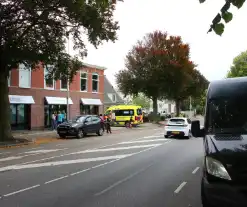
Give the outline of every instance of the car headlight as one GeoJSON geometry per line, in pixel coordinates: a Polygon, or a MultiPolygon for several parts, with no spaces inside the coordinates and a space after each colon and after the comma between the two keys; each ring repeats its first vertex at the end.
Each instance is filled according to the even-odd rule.
{"type": "Polygon", "coordinates": [[[208,173],[216,177],[223,178],[221,179],[231,180],[231,178],[222,163],[217,160],[210,157],[206,157],[206,168],[208,173]]]}

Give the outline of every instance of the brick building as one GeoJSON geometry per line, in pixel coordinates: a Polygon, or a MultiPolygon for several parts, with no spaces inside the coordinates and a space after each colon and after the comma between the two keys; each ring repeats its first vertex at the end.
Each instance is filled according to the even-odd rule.
{"type": "MultiPolygon", "coordinates": [[[[51,123],[51,114],[54,112],[62,111],[67,114],[67,80],[59,80],[57,81],[45,78],[47,73],[46,69],[41,67],[40,69],[31,70],[22,65],[20,65],[18,69],[13,69],[10,74],[9,79],[9,97],[11,113],[11,123],[12,129],[41,129],[50,127],[51,123]]],[[[83,68],[77,72],[73,79],[73,82],[69,85],[70,97],[69,101],[70,107],[69,113],[71,118],[80,114],[94,114],[103,113],[104,89],[104,72],[105,68],[93,65],[84,64],[83,68]]]]}

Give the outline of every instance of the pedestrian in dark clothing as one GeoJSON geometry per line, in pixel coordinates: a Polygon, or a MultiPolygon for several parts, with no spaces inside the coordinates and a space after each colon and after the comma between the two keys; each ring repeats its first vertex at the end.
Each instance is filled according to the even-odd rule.
{"type": "Polygon", "coordinates": [[[103,130],[104,131],[105,131],[105,127],[104,116],[103,118],[102,114],[100,114],[101,123],[101,127],[103,130]]]}
{"type": "Polygon", "coordinates": [[[108,116],[106,119],[106,130],[108,134],[109,132],[112,133],[111,130],[110,122],[111,122],[110,118],[108,116]]]}

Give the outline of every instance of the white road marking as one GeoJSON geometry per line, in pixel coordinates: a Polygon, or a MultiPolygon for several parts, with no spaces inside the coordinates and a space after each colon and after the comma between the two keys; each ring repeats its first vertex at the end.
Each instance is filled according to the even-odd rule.
{"type": "Polygon", "coordinates": [[[155,138],[161,138],[163,136],[158,135],[154,135],[152,136],[147,136],[139,138],[137,138],[137,140],[144,139],[149,139],[152,138],[150,139],[155,138]]]}
{"type": "Polygon", "coordinates": [[[136,146],[120,147],[113,148],[99,149],[95,149],[82,151],[71,153],[70,154],[72,155],[85,153],[96,152],[101,152],[114,151],[121,150],[134,149],[147,148],[162,145],[160,144],[152,144],[148,145],[142,145],[136,146]]]}
{"type": "Polygon", "coordinates": [[[200,168],[201,167],[197,167],[193,170],[192,174],[195,174],[200,168]]]}
{"type": "Polygon", "coordinates": [[[12,153],[10,152],[4,152],[0,153],[0,155],[12,153]]]}
{"type": "Polygon", "coordinates": [[[134,154],[125,154],[125,155],[107,156],[103,157],[91,158],[78,159],[72,160],[68,160],[58,161],[43,163],[32,164],[22,165],[13,165],[0,168],[0,172],[4,171],[13,170],[26,169],[42,167],[56,166],[61,165],[73,164],[80,163],[85,163],[90,162],[101,161],[115,159],[124,158],[132,155],[134,154]]]}
{"type": "Polygon", "coordinates": [[[26,154],[22,156],[12,156],[4,158],[1,158],[0,161],[1,162],[13,160],[21,159],[25,157],[33,155],[37,155],[46,153],[51,152],[59,151],[68,149],[69,148],[65,148],[61,149],[47,150],[43,150],[29,151],[21,153],[18,154],[26,154]]]}
{"type": "Polygon", "coordinates": [[[178,188],[173,192],[177,194],[178,193],[182,190],[182,189],[187,183],[188,182],[185,182],[181,183],[178,187],[178,188]]]}
{"type": "Polygon", "coordinates": [[[163,142],[167,140],[165,139],[149,139],[151,140],[147,140],[135,141],[129,141],[118,143],[121,144],[126,144],[139,143],[154,142],[163,141],[163,142]]]}
{"type": "Polygon", "coordinates": [[[23,154],[31,154],[42,153],[46,153],[59,151],[68,149],[69,148],[65,148],[61,149],[52,149],[48,150],[44,149],[45,150],[36,150],[24,152],[23,154]]]}
{"type": "Polygon", "coordinates": [[[44,183],[47,184],[60,180],[68,177],[68,175],[64,176],[48,181],[44,183]]]}
{"type": "Polygon", "coordinates": [[[121,180],[120,180],[112,185],[103,190],[98,193],[95,194],[95,196],[99,196],[105,193],[119,185],[129,180],[135,176],[145,171],[149,168],[155,164],[156,163],[153,163],[147,166],[148,167],[143,168],[140,170],[136,172],[121,180]]]}
{"type": "Polygon", "coordinates": [[[54,145],[57,146],[64,146],[66,144],[56,144],[58,145],[54,145]]]}
{"type": "Polygon", "coordinates": [[[23,156],[9,156],[11,157],[2,158],[1,157],[0,162],[14,160],[23,158],[23,156]]]}
{"type": "Polygon", "coordinates": [[[7,194],[6,194],[2,196],[6,197],[16,194],[29,190],[39,187],[41,186],[39,185],[36,185],[23,189],[7,194]]]}

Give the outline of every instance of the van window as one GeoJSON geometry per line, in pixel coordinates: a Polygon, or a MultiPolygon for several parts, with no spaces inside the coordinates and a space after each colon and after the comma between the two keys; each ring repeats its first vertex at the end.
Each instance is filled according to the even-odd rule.
{"type": "Polygon", "coordinates": [[[134,110],[129,109],[131,110],[127,109],[125,110],[115,110],[115,116],[133,116],[134,114],[134,110]]]}
{"type": "Polygon", "coordinates": [[[207,125],[208,125],[208,132],[215,133],[246,133],[247,131],[247,109],[246,111],[247,103],[247,97],[237,97],[233,95],[231,97],[214,99],[209,101],[208,104],[208,113],[209,117],[207,125]]]}
{"type": "Polygon", "coordinates": [[[137,115],[142,115],[142,109],[137,109],[137,115]]]}

